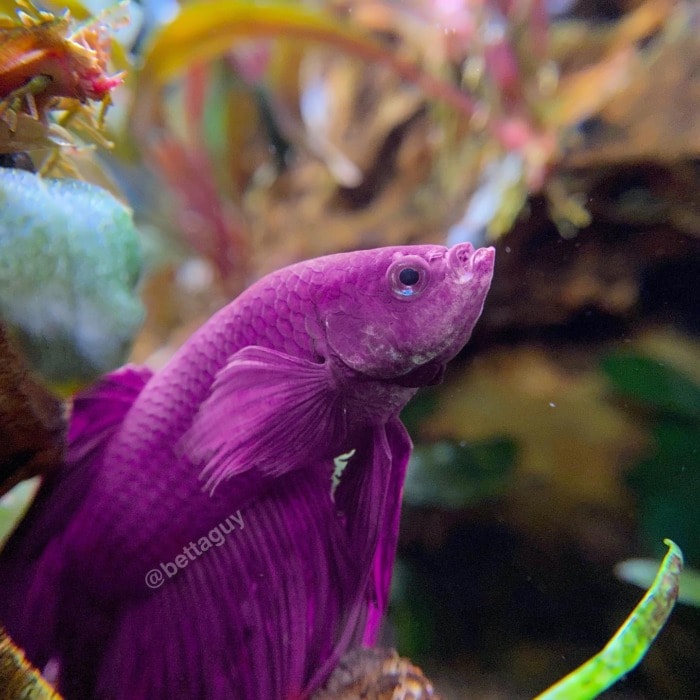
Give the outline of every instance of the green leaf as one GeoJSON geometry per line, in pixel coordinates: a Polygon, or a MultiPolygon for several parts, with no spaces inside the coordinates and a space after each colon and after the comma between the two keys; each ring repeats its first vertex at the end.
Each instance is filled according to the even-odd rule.
{"type": "Polygon", "coordinates": [[[696,420],[700,419],[700,387],[682,373],[670,366],[648,357],[629,354],[613,354],[603,360],[602,367],[617,391],[635,400],[661,411],[673,413],[683,417],[696,420]]]}
{"type": "Polygon", "coordinates": [[[664,540],[669,550],[650,589],[610,641],[601,652],[543,693],[534,700],[588,700],[596,697],[633,669],[641,660],[668,618],[678,596],[679,579],[683,564],[683,558],[680,550],[671,540],[664,540]]]}
{"type": "MultiPolygon", "coordinates": [[[[651,585],[657,574],[661,561],[648,559],[631,559],[618,563],[615,568],[615,573],[618,578],[624,581],[638,586],[642,588],[647,588],[651,585]]],[[[700,571],[685,566],[680,576],[679,583],[680,584],[678,602],[700,608],[700,571]]]]}
{"type": "Polygon", "coordinates": [[[55,383],[84,382],[122,363],[131,340],[143,318],[143,308],[135,290],[141,271],[141,247],[129,209],[104,190],[88,183],[69,179],[47,180],[29,172],[11,169],[0,169],[0,314],[17,337],[27,358],[44,377],[55,383]]]}
{"type": "Polygon", "coordinates": [[[6,494],[0,498],[0,550],[16,525],[21,519],[29,506],[39,486],[39,478],[35,478],[30,480],[22,482],[16,486],[6,494]]]}
{"type": "Polygon", "coordinates": [[[500,495],[507,487],[509,476],[514,466],[517,450],[514,441],[504,438],[498,438],[470,445],[463,442],[442,441],[431,445],[416,446],[409,465],[404,491],[404,501],[413,506],[435,506],[450,509],[462,508],[473,505],[486,498],[500,495]]]}

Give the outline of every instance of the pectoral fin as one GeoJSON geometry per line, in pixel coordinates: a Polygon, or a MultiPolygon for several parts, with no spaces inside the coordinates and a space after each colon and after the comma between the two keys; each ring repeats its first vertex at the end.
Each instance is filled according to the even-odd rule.
{"type": "Polygon", "coordinates": [[[344,431],[343,413],[340,399],[327,366],[257,346],[250,346],[236,353],[229,362],[215,377],[209,397],[204,401],[183,441],[184,452],[194,463],[203,466],[202,474],[208,490],[213,490],[222,480],[251,469],[257,469],[270,476],[275,476],[291,470],[325,453],[344,431]]]}

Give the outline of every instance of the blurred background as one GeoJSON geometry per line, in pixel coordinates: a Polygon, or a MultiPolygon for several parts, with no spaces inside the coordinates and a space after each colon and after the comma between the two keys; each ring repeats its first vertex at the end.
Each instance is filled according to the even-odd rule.
{"type": "MultiPolygon", "coordinates": [[[[696,3],[659,0],[360,0],[257,3],[140,1],[106,11],[100,2],[42,3],[51,14],[70,7],[72,22],[63,35],[106,55],[85,94],[68,84],[45,101],[46,86],[18,93],[8,58],[0,62],[0,157],[2,165],[97,183],[133,210],[144,264],[122,268],[89,238],[68,266],[38,267],[38,259],[62,260],[62,241],[42,248],[24,268],[26,288],[0,288],[0,312],[14,349],[5,348],[5,383],[29,381],[7,371],[25,357],[37,374],[32,420],[21,425],[33,448],[14,446],[14,481],[48,464],[62,425],[61,410],[45,394],[45,386],[66,396],[125,359],[159,368],[204,320],[258,277],[287,263],[328,253],[393,244],[462,242],[497,246],[494,283],[473,338],[440,386],[420,393],[403,416],[416,445],[407,481],[390,614],[383,641],[422,667],[445,698],[531,698],[600,649],[640,598],[670,537],[681,546],[688,566],[680,603],[641,666],[605,696],[612,698],[696,698],[700,687],[700,274],[700,9],[696,3]],[[110,31],[90,40],[91,13],[110,31]],[[45,327],[59,315],[71,321],[52,335],[45,327]],[[121,85],[104,85],[119,71],[125,71],[121,85]],[[108,92],[112,104],[103,119],[101,102],[108,92]],[[47,321],[42,300],[55,298],[47,321]]],[[[27,256],[27,240],[15,218],[2,256],[27,256]]],[[[39,8],[26,7],[25,29],[40,21],[39,8]]],[[[85,65],[65,45],[65,65],[85,65]]],[[[2,410],[16,422],[26,406],[2,410]]]]}

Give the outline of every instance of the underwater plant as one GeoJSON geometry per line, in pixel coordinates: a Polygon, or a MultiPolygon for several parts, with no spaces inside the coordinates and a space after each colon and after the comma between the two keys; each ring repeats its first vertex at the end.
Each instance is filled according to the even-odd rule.
{"type": "MultiPolygon", "coordinates": [[[[119,47],[113,42],[110,23],[105,17],[77,23],[67,10],[60,14],[40,10],[29,0],[8,0],[0,4],[0,154],[29,153],[31,166],[39,168],[46,174],[78,177],[87,164],[81,162],[80,151],[89,150],[90,145],[108,146],[109,142],[103,133],[105,111],[111,103],[112,91],[122,83],[123,72],[110,73],[113,49],[119,47]]],[[[99,168],[92,167],[90,173],[93,178],[98,174],[99,168]]]]}

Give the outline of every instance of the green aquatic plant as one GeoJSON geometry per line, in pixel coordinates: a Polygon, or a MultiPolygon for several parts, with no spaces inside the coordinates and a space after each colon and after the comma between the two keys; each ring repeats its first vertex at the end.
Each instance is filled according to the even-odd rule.
{"type": "Polygon", "coordinates": [[[0,498],[0,549],[1,549],[9,535],[20,520],[29,506],[36,493],[38,486],[38,479],[30,479],[17,484],[11,491],[0,498]]]}
{"type": "Polygon", "coordinates": [[[606,690],[636,666],[641,660],[665,623],[678,597],[679,579],[683,564],[682,551],[668,538],[665,542],[669,550],[650,589],[602,651],[563,679],[538,696],[535,700],[590,700],[606,690]]]}
{"type": "MultiPolygon", "coordinates": [[[[622,580],[644,588],[649,587],[656,576],[660,564],[659,560],[647,559],[630,559],[619,563],[615,568],[616,575],[622,580]]],[[[680,576],[678,602],[700,608],[700,570],[685,566],[680,576]]]]}

